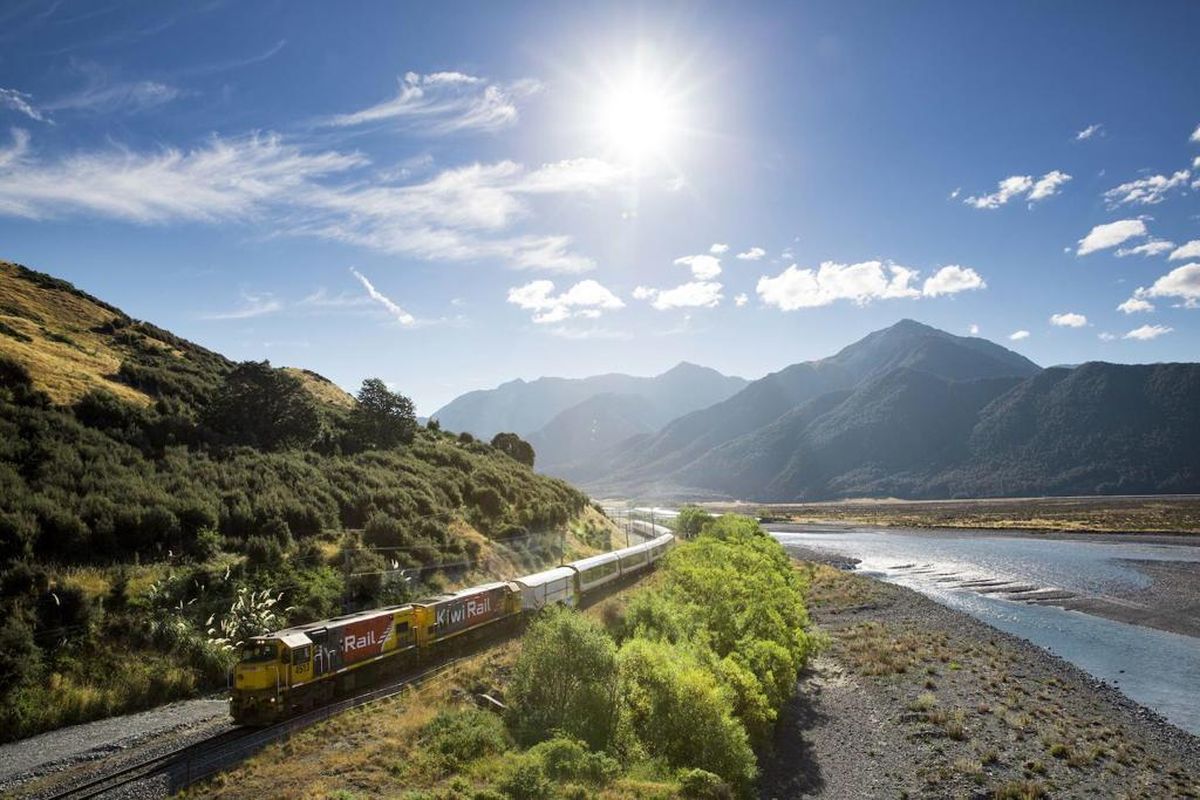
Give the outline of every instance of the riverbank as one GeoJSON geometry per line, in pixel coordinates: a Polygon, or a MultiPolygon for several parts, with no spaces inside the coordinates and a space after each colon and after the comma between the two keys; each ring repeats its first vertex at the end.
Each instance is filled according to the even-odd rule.
{"type": "Polygon", "coordinates": [[[815,563],[809,613],[829,638],[830,645],[805,674],[799,692],[782,717],[776,736],[776,755],[764,764],[763,797],[851,798],[940,797],[1200,797],[1200,740],[1173,726],[1072,665],[1023,640],[1010,636],[912,591],[815,563]]]}
{"type": "Polygon", "coordinates": [[[916,501],[893,499],[867,499],[804,503],[769,503],[703,504],[715,512],[753,513],[772,522],[813,523],[831,523],[914,528],[948,528],[1005,531],[1158,534],[1200,534],[1200,497],[1189,495],[1152,496],[1000,498],[916,501]]]}

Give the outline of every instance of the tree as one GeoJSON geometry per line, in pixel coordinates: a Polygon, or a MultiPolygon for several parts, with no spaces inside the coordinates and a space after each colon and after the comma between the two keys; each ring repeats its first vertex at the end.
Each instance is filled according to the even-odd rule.
{"type": "Polygon", "coordinates": [[[696,505],[686,505],[680,508],[675,523],[675,529],[683,539],[692,539],[699,535],[705,524],[713,519],[712,515],[696,505]]]}
{"type": "Polygon", "coordinates": [[[298,378],[273,368],[268,361],[257,362],[249,361],[238,365],[228,376],[204,415],[207,425],[235,442],[270,451],[311,446],[320,432],[320,418],[314,400],[298,378]]]}
{"type": "Polygon", "coordinates": [[[413,441],[417,428],[416,414],[412,401],[403,395],[389,390],[380,378],[371,378],[364,381],[357,397],[357,404],[350,414],[350,426],[358,445],[365,449],[388,449],[413,441]]]}
{"type": "Polygon", "coordinates": [[[543,613],[524,636],[512,683],[515,731],[519,739],[529,742],[547,738],[558,732],[580,739],[594,749],[603,749],[611,742],[616,722],[617,657],[614,643],[594,619],[555,607],[543,613]]]}
{"type": "Polygon", "coordinates": [[[515,460],[532,468],[535,460],[535,453],[533,447],[514,433],[503,432],[495,435],[491,441],[491,446],[499,450],[515,460]]]}

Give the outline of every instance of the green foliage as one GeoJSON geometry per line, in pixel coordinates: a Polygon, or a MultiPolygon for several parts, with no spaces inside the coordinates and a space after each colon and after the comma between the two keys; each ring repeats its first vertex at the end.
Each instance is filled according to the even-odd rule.
{"type": "Polygon", "coordinates": [[[42,656],[29,625],[19,616],[13,615],[0,624],[0,699],[6,698],[17,688],[30,682],[40,672],[42,656]]]}
{"type": "Polygon", "coordinates": [[[307,447],[313,444],[319,434],[320,420],[315,401],[297,377],[273,368],[268,361],[240,363],[228,376],[204,414],[205,423],[232,442],[268,451],[307,447]]]}
{"type": "Polygon", "coordinates": [[[703,769],[694,768],[682,771],[679,776],[680,795],[688,800],[731,800],[733,795],[732,788],[718,776],[703,769]]]}
{"type": "Polygon", "coordinates": [[[600,626],[591,619],[559,607],[546,610],[525,634],[510,688],[514,703],[513,723],[518,739],[526,743],[534,742],[558,732],[574,737],[597,749],[607,747],[614,733],[617,716],[617,670],[616,647],[600,626]]]}
{"type": "Polygon", "coordinates": [[[746,730],[733,715],[732,704],[713,673],[706,669],[688,648],[636,637],[623,645],[620,652],[620,683],[623,715],[622,722],[645,751],[653,757],[660,757],[673,767],[702,767],[712,771],[744,793],[749,793],[757,776],[756,760],[746,730]]]}
{"type": "Polygon", "coordinates": [[[511,748],[511,741],[503,722],[496,714],[478,709],[468,708],[442,711],[423,729],[423,735],[426,739],[424,750],[435,758],[437,767],[444,773],[458,772],[464,764],[475,759],[500,754],[511,748]]]}
{"type": "Polygon", "coordinates": [[[531,444],[520,438],[517,434],[502,432],[495,435],[491,441],[491,446],[522,464],[532,468],[535,461],[535,453],[531,444]]]}
{"type": "Polygon", "coordinates": [[[674,529],[683,539],[692,539],[698,536],[706,523],[710,522],[713,518],[711,514],[698,506],[692,505],[685,505],[680,508],[678,515],[674,521],[674,529]]]}
{"type": "Polygon", "coordinates": [[[535,756],[522,753],[509,761],[498,783],[500,790],[511,800],[545,800],[551,796],[551,783],[546,774],[542,761],[535,756]]]}
{"type": "Polygon", "coordinates": [[[356,449],[388,449],[412,442],[417,428],[415,410],[412,401],[403,395],[390,391],[380,379],[372,378],[364,381],[357,397],[357,403],[350,413],[349,424],[356,449]]]}
{"type": "Polygon", "coordinates": [[[621,773],[621,765],[616,759],[604,752],[591,752],[581,740],[562,735],[556,735],[551,739],[541,742],[528,750],[528,755],[541,761],[545,775],[556,783],[571,782],[580,782],[598,786],[607,784],[621,773]]]}

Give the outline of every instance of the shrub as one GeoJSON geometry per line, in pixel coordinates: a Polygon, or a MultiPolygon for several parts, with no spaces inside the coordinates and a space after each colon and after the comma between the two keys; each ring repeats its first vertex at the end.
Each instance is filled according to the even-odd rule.
{"type": "Polygon", "coordinates": [[[38,632],[48,640],[67,638],[85,635],[93,620],[93,608],[91,602],[80,588],[73,586],[57,586],[47,590],[39,596],[35,605],[38,632]]]}
{"type": "Polygon", "coordinates": [[[528,752],[530,756],[538,758],[542,763],[545,774],[556,782],[579,781],[596,785],[603,785],[614,779],[620,772],[620,764],[613,758],[604,752],[590,752],[584,743],[579,740],[561,735],[535,745],[528,752]]]}
{"type": "Polygon", "coordinates": [[[524,754],[511,760],[499,783],[499,789],[512,800],[544,800],[551,796],[551,784],[546,775],[540,759],[524,754]]]}
{"type": "Polygon", "coordinates": [[[440,768],[447,772],[454,772],[470,761],[504,752],[512,746],[502,720],[492,712],[469,708],[455,710],[443,710],[425,727],[424,734],[427,738],[426,751],[436,756],[440,768]]]}
{"type": "Polygon", "coordinates": [[[6,698],[17,688],[29,682],[39,673],[41,664],[41,652],[36,644],[32,630],[24,620],[16,615],[10,615],[0,626],[0,698],[6,698]]]}
{"type": "Polygon", "coordinates": [[[680,791],[681,796],[690,800],[731,800],[733,795],[732,787],[718,776],[710,772],[697,768],[682,771],[679,775],[680,791]]]}
{"type": "Polygon", "coordinates": [[[612,641],[594,620],[557,607],[547,610],[530,628],[523,639],[510,690],[513,700],[513,721],[518,740],[533,743],[558,731],[581,740],[594,749],[604,749],[611,741],[617,716],[616,701],[616,650],[612,641]]]}
{"type": "Polygon", "coordinates": [[[277,569],[284,563],[285,553],[283,547],[277,539],[263,536],[252,536],[246,540],[244,548],[247,558],[247,563],[250,567],[258,569],[277,569]]]}

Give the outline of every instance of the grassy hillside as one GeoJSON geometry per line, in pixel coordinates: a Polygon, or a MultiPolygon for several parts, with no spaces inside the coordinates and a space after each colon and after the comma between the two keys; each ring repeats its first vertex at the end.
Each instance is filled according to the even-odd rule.
{"type": "Polygon", "coordinates": [[[0,598],[0,730],[6,738],[178,697],[203,687],[223,685],[231,643],[266,628],[388,602],[476,577],[533,568],[557,558],[565,540],[583,552],[605,544],[608,523],[571,485],[542,476],[487,444],[434,429],[416,427],[406,400],[381,387],[361,404],[315,373],[238,364],[136,319],[55,279],[4,263],[0,297],[0,598]]]}

